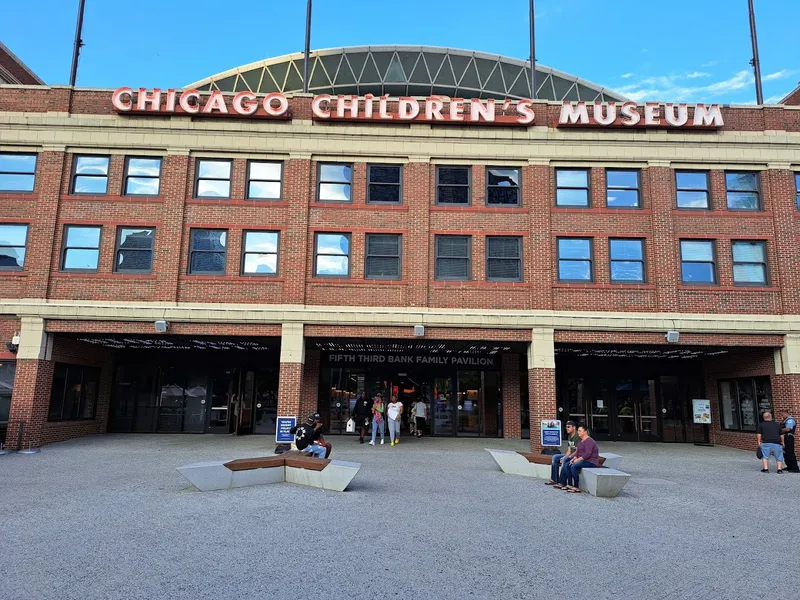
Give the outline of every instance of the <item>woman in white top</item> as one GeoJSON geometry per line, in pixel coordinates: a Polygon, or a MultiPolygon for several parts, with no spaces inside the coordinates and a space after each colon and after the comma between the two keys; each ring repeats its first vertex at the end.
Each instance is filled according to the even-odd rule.
{"type": "Polygon", "coordinates": [[[399,435],[400,431],[401,417],[403,410],[403,404],[397,400],[396,396],[392,394],[391,401],[387,407],[387,412],[390,438],[391,442],[390,445],[393,446],[399,443],[399,435]]]}

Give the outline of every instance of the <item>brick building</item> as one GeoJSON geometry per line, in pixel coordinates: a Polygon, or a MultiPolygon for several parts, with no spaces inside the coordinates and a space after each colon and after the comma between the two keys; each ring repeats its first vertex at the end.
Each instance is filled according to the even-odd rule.
{"type": "Polygon", "coordinates": [[[397,394],[405,404],[422,397],[430,405],[429,434],[529,438],[538,446],[540,419],[571,418],[587,422],[598,439],[717,443],[751,449],[761,411],[800,408],[800,106],[720,107],[717,121],[710,107],[635,106],[613,93],[566,74],[537,66],[538,100],[531,102],[528,67],[513,59],[433,48],[373,47],[314,52],[310,94],[299,93],[301,67],[297,54],[234,69],[179,91],[78,89],[24,85],[0,85],[0,415],[9,445],[38,445],[105,431],[274,434],[276,416],[321,412],[330,431],[340,432],[357,392],[397,394]],[[711,426],[693,423],[695,399],[710,400],[711,426]],[[605,113],[619,105],[633,127],[605,113]]]}

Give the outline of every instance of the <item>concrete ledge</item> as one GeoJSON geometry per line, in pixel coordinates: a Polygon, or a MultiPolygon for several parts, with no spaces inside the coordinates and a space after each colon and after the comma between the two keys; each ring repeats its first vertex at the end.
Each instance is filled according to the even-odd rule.
{"type": "Polygon", "coordinates": [[[492,449],[485,449],[490,453],[503,472],[518,475],[543,479],[550,479],[551,469],[550,465],[546,465],[529,462],[525,456],[517,452],[504,450],[492,449]]]}
{"type": "Polygon", "coordinates": [[[606,453],[601,452],[599,455],[600,457],[605,459],[601,465],[609,469],[616,469],[618,470],[622,468],[622,462],[623,456],[613,453],[606,452],[606,453]]]}
{"type": "Polygon", "coordinates": [[[631,477],[629,474],[610,468],[585,468],[580,470],[579,479],[579,485],[580,489],[596,497],[616,497],[626,484],[631,477]]]}
{"type": "MultiPolygon", "coordinates": [[[[344,491],[356,475],[360,469],[360,463],[332,460],[323,463],[323,459],[304,459],[293,461],[292,466],[285,465],[283,461],[263,461],[267,466],[232,470],[229,465],[234,461],[227,460],[193,463],[175,469],[201,491],[209,491],[286,482],[334,491],[344,491]],[[306,469],[303,463],[308,463],[308,467],[315,467],[306,469]]],[[[256,463],[258,459],[248,459],[256,463]]]]}

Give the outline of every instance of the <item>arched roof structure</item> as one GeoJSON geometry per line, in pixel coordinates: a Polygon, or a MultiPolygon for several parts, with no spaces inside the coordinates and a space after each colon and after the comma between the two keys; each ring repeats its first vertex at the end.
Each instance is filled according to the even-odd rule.
{"type": "MultiPolygon", "coordinates": [[[[530,98],[530,62],[491,54],[432,46],[362,46],[319,50],[310,53],[310,93],[361,95],[421,96],[440,95],[452,97],[510,99],[530,98]]],[[[284,92],[293,93],[301,92],[303,87],[303,53],[296,53],[244,65],[204,79],[187,86],[204,91],[219,90],[225,92],[250,91],[256,93],[284,92]]],[[[574,76],[537,64],[537,95],[539,99],[558,101],[625,101],[624,97],[612,91],[574,76]]]]}

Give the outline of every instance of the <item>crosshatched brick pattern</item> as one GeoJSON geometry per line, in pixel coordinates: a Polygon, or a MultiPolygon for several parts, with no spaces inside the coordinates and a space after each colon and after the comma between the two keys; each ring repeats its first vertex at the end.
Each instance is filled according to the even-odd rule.
{"type": "Polygon", "coordinates": [[[520,404],[521,400],[520,391],[520,355],[508,353],[502,356],[501,376],[503,411],[503,437],[507,439],[519,439],[521,435],[520,404]]]}
{"type": "Polygon", "coordinates": [[[530,424],[530,442],[532,451],[537,452],[542,451],[541,440],[541,427],[540,420],[545,419],[557,419],[556,386],[555,369],[543,368],[528,369],[530,424]]]}

